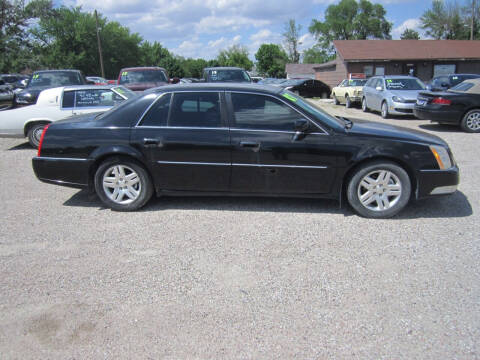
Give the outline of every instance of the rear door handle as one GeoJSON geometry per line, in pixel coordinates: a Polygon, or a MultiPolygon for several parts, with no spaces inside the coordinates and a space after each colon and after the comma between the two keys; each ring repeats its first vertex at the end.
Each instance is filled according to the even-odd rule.
{"type": "Polygon", "coordinates": [[[161,140],[157,138],[144,138],[143,141],[144,145],[147,146],[159,146],[161,142],[161,140]]]}
{"type": "Polygon", "coordinates": [[[241,147],[250,148],[257,148],[261,145],[259,143],[255,142],[245,141],[241,141],[240,144],[241,147]]]}

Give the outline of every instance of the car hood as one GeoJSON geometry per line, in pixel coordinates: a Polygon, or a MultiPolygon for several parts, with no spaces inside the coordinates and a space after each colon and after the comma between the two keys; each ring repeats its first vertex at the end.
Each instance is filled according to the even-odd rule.
{"type": "Polygon", "coordinates": [[[389,90],[389,94],[390,92],[391,96],[395,96],[400,97],[406,100],[416,100],[419,93],[425,90],[389,90]]]}
{"type": "Polygon", "coordinates": [[[141,83],[134,83],[120,84],[122,85],[133,91],[144,91],[144,90],[156,87],[163,86],[169,84],[166,82],[143,82],[141,83]]]}
{"type": "Polygon", "coordinates": [[[353,126],[348,131],[348,133],[353,134],[378,137],[388,138],[432,144],[442,145],[448,147],[447,143],[439,137],[425,132],[400,127],[388,124],[368,121],[357,119],[351,119],[353,122],[353,126]]]}

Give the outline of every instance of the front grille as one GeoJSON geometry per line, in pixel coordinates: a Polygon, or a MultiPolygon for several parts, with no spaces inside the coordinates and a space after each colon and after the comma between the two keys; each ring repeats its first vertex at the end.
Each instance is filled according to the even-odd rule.
{"type": "Polygon", "coordinates": [[[413,100],[404,100],[405,103],[415,103],[418,101],[415,99],[413,100]]]}
{"type": "Polygon", "coordinates": [[[413,113],[413,109],[407,109],[399,108],[395,108],[395,111],[398,112],[402,113],[411,114],[413,113]]]}

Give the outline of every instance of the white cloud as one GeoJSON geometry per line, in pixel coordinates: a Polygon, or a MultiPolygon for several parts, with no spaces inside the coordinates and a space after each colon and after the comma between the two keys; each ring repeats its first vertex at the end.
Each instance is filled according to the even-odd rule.
{"type": "Polygon", "coordinates": [[[420,26],[421,24],[420,19],[416,18],[412,18],[406,20],[400,25],[396,27],[392,30],[392,38],[395,39],[400,39],[401,34],[407,29],[417,30],[421,35],[422,33],[420,26]]]}

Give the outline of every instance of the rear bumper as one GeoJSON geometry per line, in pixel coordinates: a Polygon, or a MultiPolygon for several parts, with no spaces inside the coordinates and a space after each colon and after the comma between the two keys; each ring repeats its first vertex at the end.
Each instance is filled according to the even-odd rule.
{"type": "Polygon", "coordinates": [[[417,192],[416,197],[419,199],[440,195],[445,195],[453,193],[456,191],[460,180],[459,168],[456,166],[446,170],[420,170],[417,175],[417,192]]]}
{"type": "Polygon", "coordinates": [[[32,165],[34,172],[38,179],[44,182],[65,186],[79,188],[89,187],[89,170],[93,160],[86,159],[70,158],[37,157],[36,157],[32,158],[32,165]]]}
{"type": "Polygon", "coordinates": [[[416,105],[414,108],[414,114],[417,118],[426,120],[430,120],[434,122],[457,124],[461,121],[462,114],[456,111],[439,110],[427,109],[425,107],[421,107],[416,105]]]}

